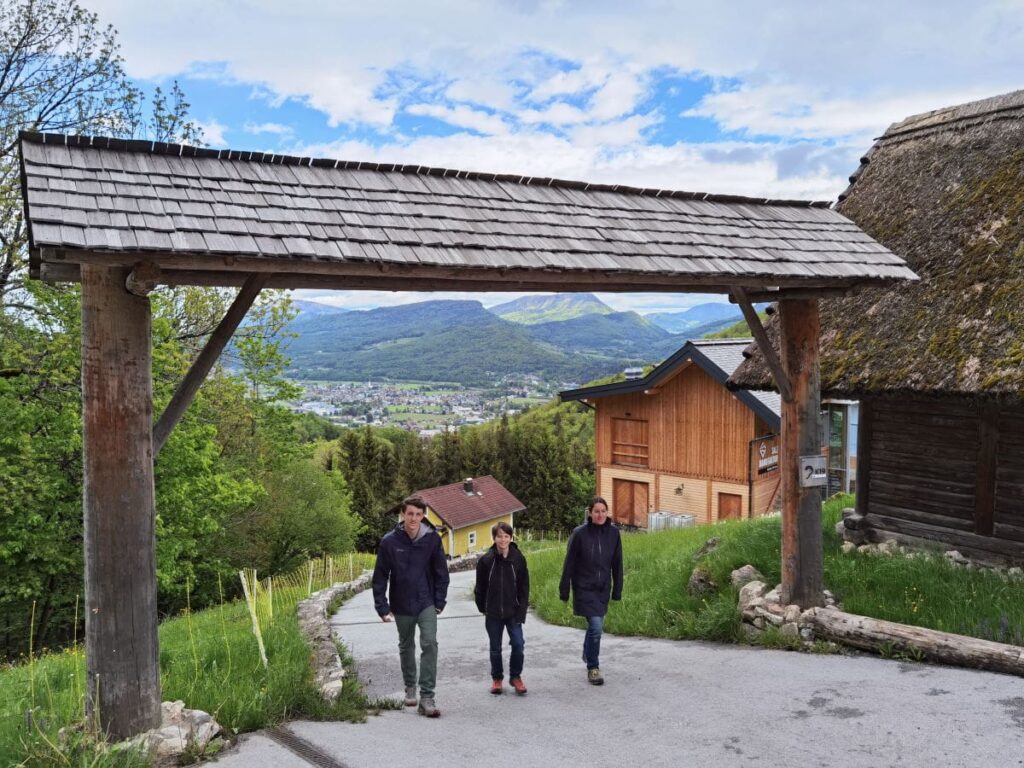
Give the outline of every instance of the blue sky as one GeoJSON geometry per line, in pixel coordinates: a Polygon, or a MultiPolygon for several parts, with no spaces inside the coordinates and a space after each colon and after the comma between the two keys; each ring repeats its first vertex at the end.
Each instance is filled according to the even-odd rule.
{"type": "MultiPolygon", "coordinates": [[[[753,196],[834,200],[874,137],[908,115],[1024,87],[1024,0],[860,3],[735,1],[714,3],[661,0],[531,0],[355,3],[350,0],[182,0],[158,4],[149,0],[83,0],[118,30],[127,70],[146,89],[179,80],[211,146],[358,160],[407,163],[753,196]]],[[[701,295],[619,295],[600,297],[617,309],[676,311],[709,298],[701,295]]],[[[427,299],[423,294],[350,292],[301,295],[355,308],[427,299]]],[[[510,296],[444,295],[496,303],[510,296]]]]}

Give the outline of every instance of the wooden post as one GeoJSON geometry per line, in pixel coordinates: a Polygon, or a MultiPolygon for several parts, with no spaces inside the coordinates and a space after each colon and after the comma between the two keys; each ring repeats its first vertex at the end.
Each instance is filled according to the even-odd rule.
{"type": "Polygon", "coordinates": [[[819,356],[820,319],[817,299],[779,301],[782,365],[792,388],[792,399],[782,401],[781,451],[780,464],[783,503],[782,520],[782,581],[780,595],[784,603],[795,603],[805,608],[823,605],[823,559],[821,525],[822,491],[816,487],[805,488],[800,485],[800,456],[821,455],[818,424],[820,417],[820,379],[819,356]]]}
{"type": "Polygon", "coordinates": [[[111,739],[119,740],[160,725],[160,680],[157,628],[155,550],[155,498],[152,453],[151,317],[149,299],[132,295],[124,288],[129,269],[81,266],[82,313],[82,374],[84,523],[86,624],[87,714],[111,739]]]}
{"type": "Polygon", "coordinates": [[[859,420],[857,434],[857,447],[856,490],[855,504],[857,513],[862,516],[868,515],[870,510],[870,494],[871,452],[873,440],[874,409],[872,400],[866,397],[861,399],[859,407],[859,420]]]}

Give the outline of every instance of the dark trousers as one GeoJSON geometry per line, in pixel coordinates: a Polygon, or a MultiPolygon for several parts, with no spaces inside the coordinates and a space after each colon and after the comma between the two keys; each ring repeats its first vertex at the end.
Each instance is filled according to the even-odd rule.
{"type": "Polygon", "coordinates": [[[586,616],[587,624],[583,646],[583,659],[586,663],[588,669],[592,669],[599,668],[599,659],[601,638],[603,633],[603,628],[604,616],[586,616]]]}
{"type": "Polygon", "coordinates": [[[517,678],[521,676],[524,663],[524,655],[525,643],[523,629],[523,625],[512,619],[505,620],[489,617],[485,617],[485,626],[490,642],[490,653],[491,675],[492,679],[500,680],[504,679],[502,649],[503,634],[507,630],[511,647],[509,666],[510,678],[517,678]]]}

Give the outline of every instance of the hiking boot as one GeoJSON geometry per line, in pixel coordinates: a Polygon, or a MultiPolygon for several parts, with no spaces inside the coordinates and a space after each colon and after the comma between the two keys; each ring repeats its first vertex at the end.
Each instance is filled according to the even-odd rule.
{"type": "Polygon", "coordinates": [[[417,690],[415,685],[411,686],[406,686],[405,690],[404,705],[407,707],[412,707],[417,705],[417,690]]]}
{"type": "Polygon", "coordinates": [[[419,714],[429,718],[436,718],[441,716],[440,710],[436,706],[433,697],[424,697],[420,699],[417,711],[419,714]]]}
{"type": "Polygon", "coordinates": [[[521,695],[525,695],[527,692],[527,688],[524,683],[520,677],[510,678],[510,684],[514,689],[517,694],[521,695]]]}
{"type": "Polygon", "coordinates": [[[490,693],[495,695],[499,695],[503,693],[503,683],[502,679],[493,679],[490,689],[490,693]]]}
{"type": "Polygon", "coordinates": [[[604,685],[604,679],[599,668],[593,668],[588,670],[588,680],[591,685],[604,685]]]}

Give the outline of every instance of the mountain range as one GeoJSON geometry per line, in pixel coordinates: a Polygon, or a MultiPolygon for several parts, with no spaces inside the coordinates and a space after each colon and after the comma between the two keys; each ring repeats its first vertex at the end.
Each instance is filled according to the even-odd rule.
{"type": "MultiPolygon", "coordinates": [[[[671,332],[662,324],[669,322],[679,328],[683,312],[644,317],[634,312],[617,312],[591,294],[563,294],[527,297],[486,309],[479,301],[436,300],[361,311],[346,311],[313,302],[295,302],[299,313],[288,329],[297,334],[286,350],[292,361],[290,376],[300,379],[353,380],[372,379],[454,381],[469,385],[486,385],[505,375],[529,373],[560,382],[580,382],[621,371],[624,366],[660,362],[696,334],[671,332]]],[[[740,316],[737,307],[726,305],[699,305],[688,328],[717,330],[734,322],[740,316]]]]}

